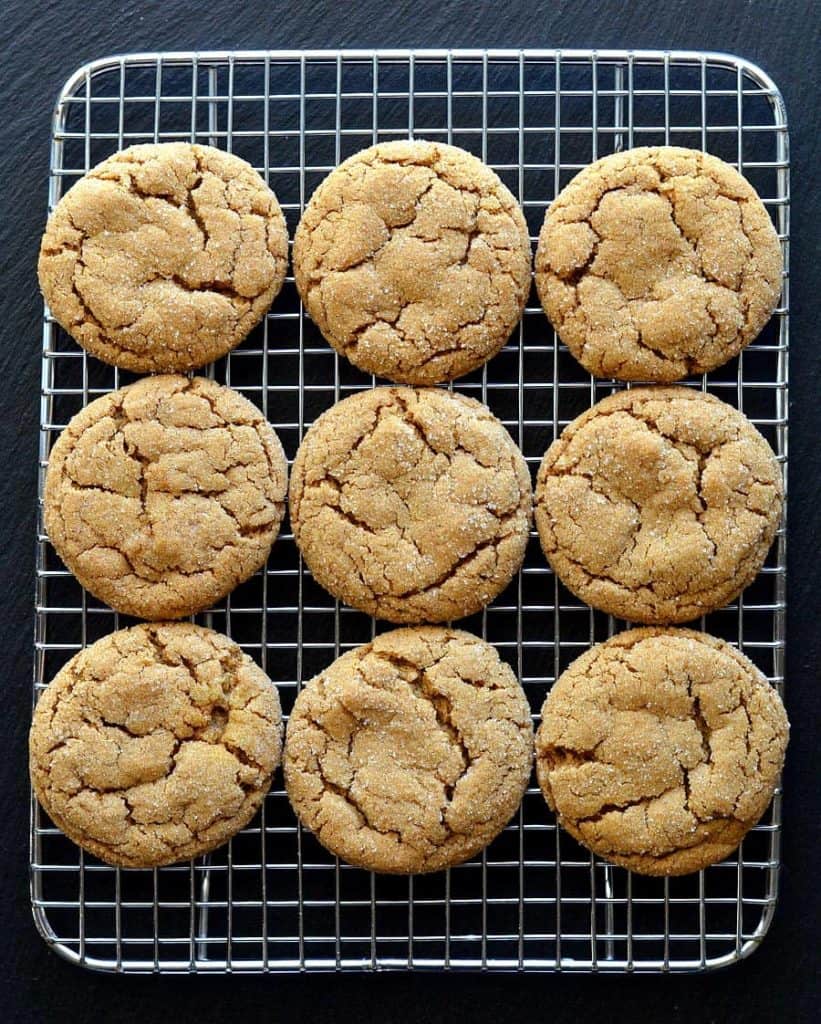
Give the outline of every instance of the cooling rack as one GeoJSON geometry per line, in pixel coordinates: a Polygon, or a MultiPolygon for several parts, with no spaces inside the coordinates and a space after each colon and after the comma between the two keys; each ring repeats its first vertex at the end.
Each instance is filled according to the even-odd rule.
{"type": "MultiPolygon", "coordinates": [[[[765,936],[776,905],[781,795],[732,858],[685,879],[648,879],[602,863],[558,830],[533,781],[513,822],[481,857],[443,873],[407,878],[376,876],[337,862],[294,820],[278,777],[262,811],[227,847],[189,864],[144,871],[112,869],[77,849],[32,802],[31,892],[35,923],[48,943],[65,958],[89,968],[123,972],[245,972],[386,969],[689,971],[725,966],[748,955],[765,936]]],[[[276,191],[293,234],[301,209],[319,182],[341,160],[375,141],[412,136],[453,142],[490,163],[521,201],[534,242],[550,199],[578,170],[599,156],[641,144],[679,144],[709,151],[738,167],[759,191],[774,221],[789,261],[788,132],[782,95],[765,73],[742,58],[712,53],[629,51],[386,51],[157,52],[99,59],[75,71],[59,95],[53,118],[49,208],[85,170],[118,149],[141,141],[192,140],[233,151],[253,164],[276,191]]],[[[330,599],[304,570],[287,524],[265,568],[198,621],[232,635],[277,683],[287,713],[300,686],[344,650],[370,639],[379,625],[330,599]]],[[[251,397],[273,423],[291,460],[305,430],[320,412],[343,396],[376,383],[336,356],[302,312],[291,277],[270,312],[244,344],[207,372],[251,397]]],[[[490,365],[456,382],[455,389],[485,401],[507,426],[534,470],[551,440],[576,414],[620,385],[588,377],[555,337],[532,293],[521,325],[490,365]]],[[[557,583],[533,536],[522,572],[492,606],[463,624],[493,642],[521,678],[535,714],[557,675],[591,644],[625,626],[584,606],[557,583]]],[[[76,650],[128,622],[83,592],[50,548],[39,514],[37,539],[34,697],[76,650]]],[[[728,366],[688,382],[744,410],[787,465],[788,281],[781,304],[760,338],[728,366]]],[[[701,620],[701,627],[738,645],[781,691],[784,671],[785,539],[783,525],[761,575],[736,603],[701,620]]],[[[135,378],[86,356],[45,311],[43,331],[39,495],[50,446],[70,417],[92,398],[135,378]]]]}

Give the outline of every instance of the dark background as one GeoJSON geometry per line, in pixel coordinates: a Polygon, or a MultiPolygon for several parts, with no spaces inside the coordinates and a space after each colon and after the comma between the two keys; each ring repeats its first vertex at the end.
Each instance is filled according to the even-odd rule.
{"type": "Polygon", "coordinates": [[[0,714],[0,990],[0,1017],[17,1021],[158,1021],[184,1016],[206,1021],[238,1016],[248,1021],[310,1018],[314,1023],[348,1020],[482,1021],[577,1020],[752,1021],[819,1019],[821,1006],[813,985],[818,966],[819,886],[815,872],[821,815],[815,730],[821,702],[817,589],[818,511],[821,500],[821,415],[818,404],[819,288],[818,60],[821,18],[813,0],[669,0],[665,3],[582,0],[496,3],[413,0],[246,2],[175,0],[6,0],[0,7],[0,177],[2,181],[0,361],[2,482],[0,572],[4,593],[0,640],[5,696],[0,714]],[[32,925],[28,902],[26,737],[30,708],[33,572],[41,303],[33,267],[45,213],[50,113],[58,90],[71,71],[92,58],[120,52],[161,49],[342,47],[481,46],[700,48],[733,52],[751,59],[771,74],[786,97],[792,140],[792,316],[787,706],[794,728],[785,776],[783,865],[780,904],[770,934],[750,961],[709,976],[657,977],[386,975],[159,978],[96,976],[64,963],[48,951],[32,925]]]}

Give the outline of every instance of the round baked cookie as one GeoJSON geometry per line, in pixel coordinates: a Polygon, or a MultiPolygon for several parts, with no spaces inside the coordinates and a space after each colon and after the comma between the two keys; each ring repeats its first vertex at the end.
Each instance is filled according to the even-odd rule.
{"type": "Polygon", "coordinates": [[[726,362],[757,336],[772,314],[781,290],[782,258],[778,237],[766,209],[750,184],[733,167],[703,152],[675,147],[642,147],[608,156],[586,167],[561,191],[548,210],[538,243],[535,266],[536,285],[546,314],[573,355],[594,376],[667,382],[708,371],[726,362]]]}
{"type": "Polygon", "coordinates": [[[290,490],[290,518],[295,538],[314,578],[335,597],[370,615],[397,623],[442,622],[470,615],[484,607],[505,588],[522,564],[531,524],[531,481],[525,461],[503,425],[480,402],[439,389],[379,388],[354,394],[326,411],[308,430],[294,462],[290,490]]]}
{"type": "Polygon", "coordinates": [[[286,224],[275,195],[248,163],[233,155],[210,147],[177,142],[133,146],[113,155],[89,171],[60,200],[49,219],[42,239],[38,268],[41,289],[52,314],[83,348],[101,360],[137,372],[180,371],[201,366],[233,350],[261,319],[284,282],[288,241],[286,224]]]}
{"type": "Polygon", "coordinates": [[[563,673],[545,700],[536,742],[537,776],[545,798],[562,826],[583,845],[608,860],[645,875],[679,875],[697,871],[728,856],[763,815],[772,797],[783,763],[789,727],[781,699],[753,663],[728,644],[704,633],[679,629],[642,628],[626,631],[584,653],[563,673]]]}
{"type": "Polygon", "coordinates": [[[44,495],[45,526],[52,544],[64,562],[87,590],[120,612],[151,620],[183,617],[210,606],[263,566],[279,530],[285,507],[287,465],[279,439],[258,409],[240,394],[206,379],[167,375],[147,378],[98,398],[74,416],[53,447],[49,458],[44,495]]]}
{"type": "Polygon", "coordinates": [[[378,144],[347,159],[326,178],[311,198],[295,234],[293,263],[296,283],[309,314],[332,346],[360,369],[401,383],[430,384],[452,379],[479,367],[502,348],[523,312],[531,281],[531,252],[528,228],[516,199],[489,167],[461,148],[425,141],[397,141],[378,144]]]}
{"type": "Polygon", "coordinates": [[[782,515],[782,483],[780,469],[771,448],[745,416],[722,401],[690,388],[662,387],[625,390],[605,398],[568,425],[548,449],[538,473],[536,491],[536,521],[543,550],[558,577],[575,594],[591,606],[631,621],[657,624],[688,621],[729,603],[754,579],[765,559],[782,515]]]}
{"type": "Polygon", "coordinates": [[[417,873],[444,869],[474,856],[496,837],[518,809],[530,775],[533,751],[533,732],[528,702],[516,676],[488,643],[468,633],[432,627],[393,630],[339,658],[301,690],[288,721],[283,766],[287,793],[299,818],[329,851],[355,866],[386,873],[417,873]]]}
{"type": "Polygon", "coordinates": [[[130,867],[153,867],[190,859],[223,844],[249,822],[262,803],[280,759],[282,731],[279,696],[273,683],[234,642],[219,633],[186,623],[143,624],[108,635],[74,656],[44,691],[35,709],[30,735],[30,772],[35,794],[53,822],[74,842],[109,864],[130,867]]]}

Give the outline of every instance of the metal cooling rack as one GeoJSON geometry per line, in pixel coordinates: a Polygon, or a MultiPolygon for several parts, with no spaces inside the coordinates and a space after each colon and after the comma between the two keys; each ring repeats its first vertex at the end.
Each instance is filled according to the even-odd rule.
{"type": "MultiPolygon", "coordinates": [[[[446,872],[412,878],[378,877],[334,861],[295,821],[278,778],[260,816],[225,848],[190,864],[149,871],[116,870],[101,864],[64,838],[33,803],[31,838],[31,890],[35,921],[47,942],[68,960],[100,970],[210,972],[441,968],[612,971],[702,970],[738,961],[760,944],[775,910],[779,859],[780,797],[730,860],[687,878],[644,879],[593,858],[558,829],[533,783],[515,820],[480,858],[446,872]]],[[[172,53],[105,58],[81,67],[65,84],[54,111],[49,206],[88,168],[124,145],[155,140],[196,140],[234,151],[257,167],[279,196],[292,236],[303,204],[323,177],[345,157],[377,140],[415,136],[450,141],[473,152],[495,168],[522,203],[534,241],[549,201],[574,173],[595,158],[633,145],[672,143],[707,150],[734,164],[750,179],[769,208],[788,258],[788,136],[782,95],[764,72],[744,60],[721,54],[670,52],[500,51],[172,53]]],[[[377,626],[364,615],[336,604],[305,573],[287,527],[273,549],[267,568],[198,620],[232,635],[276,680],[287,712],[299,687],[346,648],[368,640],[377,626]]],[[[211,372],[261,406],[292,457],[307,425],[332,402],[375,383],[335,355],[301,311],[291,277],[262,325],[211,372]]],[[[502,353],[454,387],[481,399],[505,422],[534,470],[549,443],[568,421],[617,385],[589,378],[556,340],[533,294],[523,320],[502,353]]],[[[521,677],[535,713],[558,674],[582,651],[625,625],[589,610],[556,582],[533,538],[522,573],[489,609],[463,624],[493,642],[521,677]]],[[[40,516],[36,568],[35,695],[76,650],[128,622],[84,593],[49,547],[40,516]]],[[[690,382],[745,410],[786,463],[788,303],[785,279],[784,301],[759,339],[726,367],[690,382]]],[[[783,684],[785,537],[782,529],[760,576],[736,604],[707,617],[701,627],[738,644],[780,690],[783,684]]],[[[40,489],[51,444],[68,419],[93,397],[134,379],[86,356],[46,313],[43,332],[40,489]]]]}

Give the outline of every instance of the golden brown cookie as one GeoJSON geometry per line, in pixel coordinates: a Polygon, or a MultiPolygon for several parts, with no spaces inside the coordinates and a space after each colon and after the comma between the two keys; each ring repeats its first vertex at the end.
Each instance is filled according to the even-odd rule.
{"type": "Polygon", "coordinates": [[[76,843],[109,864],[130,867],[153,867],[189,859],[223,844],[250,821],[264,799],[280,760],[282,727],[279,698],[274,684],[232,640],[216,632],[186,623],[143,624],[108,635],[73,657],[44,691],[35,709],[30,735],[30,773],[36,796],[56,825],[76,843]]]}
{"type": "Polygon", "coordinates": [[[45,525],[54,548],[85,588],[118,611],[146,619],[178,618],[209,607],[264,565],[284,514],[287,466],[281,443],[258,409],[240,394],[206,379],[167,375],[147,378],[97,399],[74,416],[53,447],[49,459],[44,496],[45,525]]]}
{"type": "Polygon", "coordinates": [[[562,826],[590,850],[615,863],[646,875],[679,875],[696,871],[728,856],[769,806],[783,763],[789,727],[781,699],[753,663],[724,641],[692,630],[644,628],[624,632],[582,654],[562,675],[545,700],[536,743],[537,774],[544,796],[562,826]]]}
{"type": "Polygon", "coordinates": [[[282,286],[286,270],[288,241],[285,221],[275,196],[249,164],[233,155],[210,147],[179,142],[131,146],[95,166],[64,195],[51,215],[42,240],[38,268],[41,289],[53,315],[87,351],[106,362],[137,372],[178,371],[199,367],[222,356],[239,344],[261,319],[282,286]]]}
{"type": "Polygon", "coordinates": [[[775,308],[781,289],[782,259],[778,237],[767,212],[752,186],[731,166],[703,152],[675,147],[641,147],[602,158],[579,173],[553,201],[545,218],[536,253],[536,283],[543,306],[562,340],[587,370],[595,376],[667,382],[708,371],[726,362],[758,335],[775,308]]]}
{"type": "Polygon", "coordinates": [[[294,461],[290,491],[290,516],[295,538],[315,579],[340,600],[373,616],[400,623],[439,622],[465,617],[481,609],[503,590],[522,564],[531,522],[531,482],[525,461],[503,425],[478,401],[437,389],[379,388],[354,394],[326,411],[308,431],[294,461]]]}
{"type": "Polygon", "coordinates": [[[452,379],[479,367],[502,348],[522,314],[531,284],[531,251],[528,230],[517,201],[492,170],[471,154],[454,146],[422,141],[380,143],[349,158],[328,176],[311,198],[294,237],[294,270],[296,282],[308,312],[331,345],[362,370],[403,383],[430,384],[452,379]]]}
{"type": "Polygon", "coordinates": [[[519,807],[531,772],[533,737],[529,705],[517,678],[489,644],[469,633],[432,627],[393,630],[339,658],[301,690],[289,719],[283,764],[287,793],[298,816],[328,850],[350,863],[379,873],[416,873],[444,869],[472,857],[496,837],[519,807]]]}
{"type": "Polygon", "coordinates": [[[745,416],[714,397],[686,387],[629,389],[605,398],[567,426],[549,448],[539,470],[536,489],[536,521],[543,549],[556,574],[573,593],[594,607],[629,620],[648,623],[685,622],[729,603],[752,581],[763,564],[780,520],[782,503],[781,471],[771,448],[745,416]]]}

